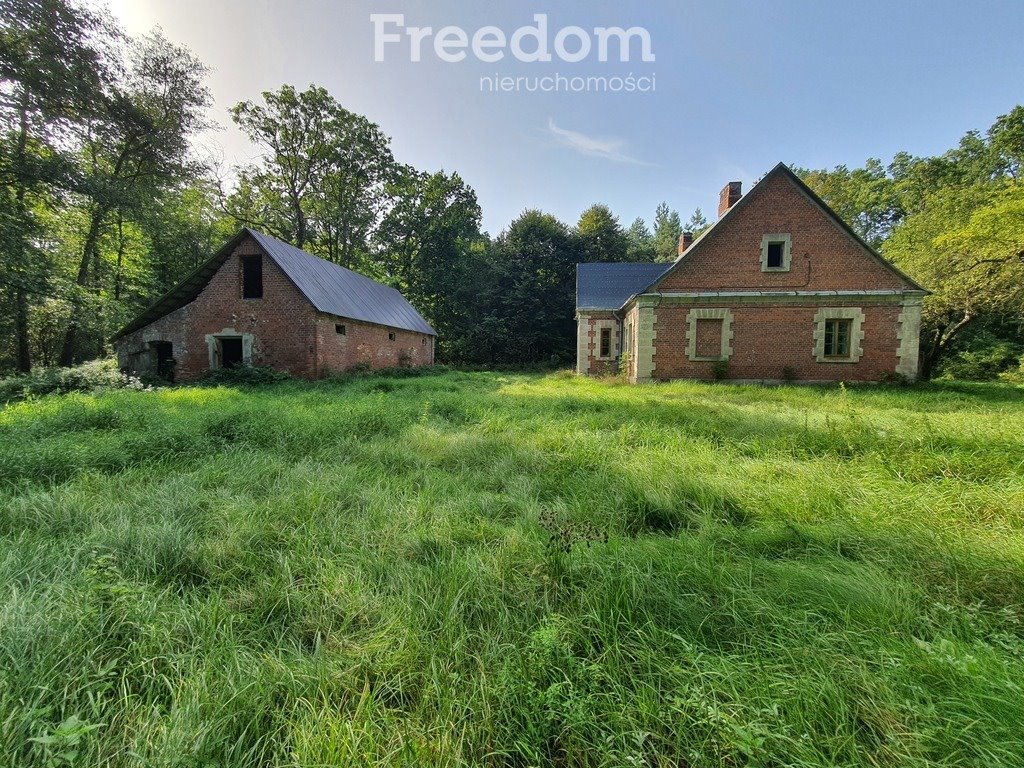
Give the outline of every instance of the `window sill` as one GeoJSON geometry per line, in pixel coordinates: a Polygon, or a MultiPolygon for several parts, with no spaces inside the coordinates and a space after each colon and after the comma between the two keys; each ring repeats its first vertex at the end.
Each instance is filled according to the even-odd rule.
{"type": "Polygon", "coordinates": [[[787,273],[791,271],[791,267],[762,267],[762,271],[767,273],[776,272],[787,273]]]}
{"type": "Polygon", "coordinates": [[[833,363],[848,364],[857,363],[858,360],[851,357],[832,357],[826,356],[818,359],[818,363],[833,363]]]}

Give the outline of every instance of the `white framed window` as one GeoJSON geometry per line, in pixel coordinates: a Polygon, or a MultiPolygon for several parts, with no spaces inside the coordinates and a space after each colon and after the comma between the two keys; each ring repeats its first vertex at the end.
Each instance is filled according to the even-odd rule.
{"type": "Polygon", "coordinates": [[[726,361],[732,356],[733,322],[733,314],[729,309],[719,308],[693,308],[687,314],[687,358],[692,361],[726,361]]]}
{"type": "Polygon", "coordinates": [[[761,250],[761,269],[765,272],[789,272],[791,265],[791,237],[788,233],[765,234],[762,239],[761,250]]]}
{"type": "Polygon", "coordinates": [[[820,308],[815,315],[814,346],[815,360],[820,363],[858,363],[863,354],[862,344],[864,337],[863,323],[865,315],[860,307],[845,307],[841,308],[820,308]]]}

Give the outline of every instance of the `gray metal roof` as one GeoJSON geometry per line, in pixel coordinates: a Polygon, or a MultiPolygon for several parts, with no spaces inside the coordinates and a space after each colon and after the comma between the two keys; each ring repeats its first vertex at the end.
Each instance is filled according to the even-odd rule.
{"type": "Polygon", "coordinates": [[[324,260],[277,239],[247,228],[249,233],[319,311],[343,317],[427,334],[436,335],[434,330],[411,305],[400,292],[353,271],[324,260]]]}
{"type": "Polygon", "coordinates": [[[433,335],[437,334],[399,291],[343,267],[326,261],[275,238],[248,228],[244,228],[205,263],[113,336],[114,340],[145,326],[194,300],[242,240],[251,235],[318,311],[346,318],[433,335]]]}
{"type": "Polygon", "coordinates": [[[577,281],[576,310],[591,309],[618,310],[633,295],[649,285],[672,266],[670,263],[582,263],[577,265],[577,281]]]}

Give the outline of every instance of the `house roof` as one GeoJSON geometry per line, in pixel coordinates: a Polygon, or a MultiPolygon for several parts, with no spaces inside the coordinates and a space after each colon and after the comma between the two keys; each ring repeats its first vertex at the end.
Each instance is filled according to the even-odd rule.
{"type": "Polygon", "coordinates": [[[577,310],[586,309],[616,310],[623,306],[630,297],[647,286],[673,265],[666,263],[582,263],[577,265],[577,277],[576,306],[577,310]]]}
{"type": "Polygon", "coordinates": [[[636,296],[649,291],[670,271],[687,258],[727,220],[736,214],[752,196],[755,190],[769,179],[779,174],[783,174],[842,230],[864,249],[868,255],[906,283],[909,290],[925,293],[929,292],[874,249],[865,241],[837,214],[797,175],[785,163],[780,162],[763,177],[710,227],[706,230],[665,270],[651,279],[647,284],[626,298],[621,306],[624,306],[636,296]]]}
{"type": "Polygon", "coordinates": [[[353,271],[324,260],[278,239],[249,228],[243,228],[210,259],[115,335],[115,339],[140,328],[194,300],[217,271],[244,238],[252,237],[318,311],[346,318],[432,335],[437,334],[400,292],[353,271]]]}

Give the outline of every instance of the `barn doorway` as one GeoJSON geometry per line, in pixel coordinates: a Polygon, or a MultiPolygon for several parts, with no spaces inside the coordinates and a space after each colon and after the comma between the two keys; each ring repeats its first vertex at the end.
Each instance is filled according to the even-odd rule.
{"type": "Polygon", "coordinates": [[[171,341],[156,341],[150,343],[150,347],[154,352],[156,363],[156,375],[164,379],[169,382],[173,382],[174,376],[175,361],[173,355],[173,346],[171,341]]]}
{"type": "Polygon", "coordinates": [[[230,337],[218,339],[221,349],[221,366],[225,368],[232,368],[241,366],[244,363],[242,337],[230,337]]]}

